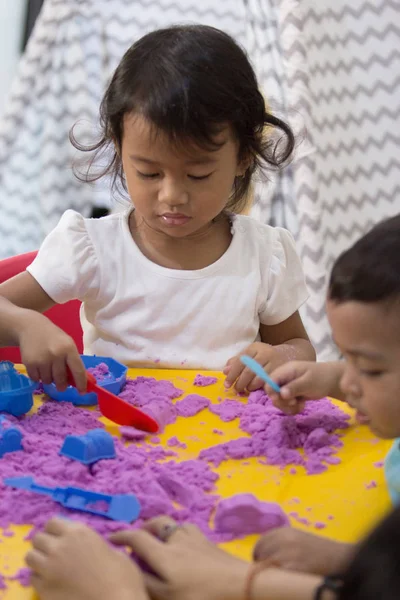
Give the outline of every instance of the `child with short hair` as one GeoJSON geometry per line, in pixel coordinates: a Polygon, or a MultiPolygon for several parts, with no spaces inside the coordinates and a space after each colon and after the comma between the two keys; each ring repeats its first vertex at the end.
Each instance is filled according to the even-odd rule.
{"type": "MultiPolygon", "coordinates": [[[[400,439],[400,394],[400,214],[377,225],[337,260],[333,268],[329,284],[327,310],[335,341],[344,357],[343,361],[328,363],[294,362],[279,367],[270,375],[282,388],[279,396],[267,385],[265,389],[275,404],[289,414],[299,412],[304,401],[329,396],[345,401],[356,410],[356,416],[369,426],[379,438],[396,439],[385,461],[385,471],[389,492],[394,504],[400,503],[400,439]]],[[[354,547],[293,529],[274,530],[259,540],[255,550],[256,559],[270,558],[281,567],[322,574],[342,571],[354,553],[354,547]]]]}
{"type": "Polygon", "coordinates": [[[263,385],[238,359],[243,352],[255,357],[269,372],[290,358],[314,360],[315,355],[297,311],[308,297],[303,275],[292,237],[286,230],[265,225],[240,213],[257,170],[282,167],[292,155],[294,140],[290,127],[267,110],[254,73],[246,55],[230,36],[209,26],[193,25],[173,27],[149,33],[132,45],[121,60],[104,95],[100,110],[102,133],[99,142],[87,148],[70,136],[77,148],[94,151],[102,166],[85,178],[91,181],[103,175],[109,175],[115,186],[127,190],[131,203],[128,210],[99,219],[86,219],[76,212],[67,211],[54,231],[45,240],[34,262],[25,272],[0,285],[0,293],[19,306],[40,311],[75,298],[83,302],[81,313],[85,353],[112,357],[124,363],[166,367],[225,370],[227,388],[236,383],[237,391],[252,390],[263,385]]]}

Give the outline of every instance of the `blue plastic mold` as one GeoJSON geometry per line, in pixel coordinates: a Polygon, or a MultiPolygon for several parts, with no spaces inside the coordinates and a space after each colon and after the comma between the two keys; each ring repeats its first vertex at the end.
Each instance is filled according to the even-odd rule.
{"type": "Polygon", "coordinates": [[[24,375],[21,374],[15,369],[14,364],[8,361],[0,362],[0,412],[6,412],[18,417],[28,412],[33,407],[33,392],[36,388],[37,384],[24,375]]]}
{"type": "MultiPolygon", "coordinates": [[[[126,382],[127,370],[126,366],[111,358],[95,356],[81,355],[84,364],[86,369],[97,367],[99,364],[104,363],[108,366],[110,373],[103,379],[98,381],[97,383],[112,393],[118,395],[126,382]]],[[[81,395],[75,387],[69,386],[65,392],[59,392],[54,384],[43,385],[44,390],[47,395],[54,400],[59,401],[68,401],[75,405],[94,405],[98,402],[96,393],[92,392],[81,395]]]]}
{"type": "Polygon", "coordinates": [[[113,437],[106,431],[100,428],[89,431],[84,435],[69,435],[65,438],[60,454],[72,460],[78,461],[86,465],[91,465],[102,459],[113,459],[116,455],[113,437]]]}
{"type": "Polygon", "coordinates": [[[3,480],[4,484],[15,488],[33,492],[50,496],[54,501],[69,509],[81,511],[119,521],[130,523],[134,521],[139,517],[141,508],[138,500],[135,495],[127,494],[111,495],[99,493],[84,489],[71,487],[63,488],[50,488],[37,485],[32,477],[7,478],[3,480]]]}
{"type": "Polygon", "coordinates": [[[22,444],[23,435],[18,428],[14,427],[4,416],[0,416],[0,458],[2,458],[4,454],[21,450],[23,449],[22,444]]]}

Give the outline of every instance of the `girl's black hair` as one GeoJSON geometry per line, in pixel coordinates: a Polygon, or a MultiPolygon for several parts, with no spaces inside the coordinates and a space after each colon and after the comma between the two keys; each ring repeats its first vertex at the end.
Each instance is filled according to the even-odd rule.
{"type": "Polygon", "coordinates": [[[383,302],[390,303],[399,300],[400,296],[400,214],[378,224],[337,259],[331,274],[328,295],[329,299],[339,303],[350,301],[357,301],[366,303],[383,302]]]}
{"type": "Polygon", "coordinates": [[[288,160],[294,150],[294,137],[290,126],[267,111],[264,99],[258,88],[256,76],[245,53],[229,35],[215,28],[203,25],[184,25],[159,30],[149,33],[133,44],[123,57],[112,78],[103,98],[100,109],[101,137],[97,143],[87,146],[78,143],[71,131],[70,138],[74,146],[80,150],[95,152],[83,180],[92,182],[105,175],[111,175],[113,188],[121,182],[126,192],[126,185],[121,160],[121,151],[124,117],[128,114],[143,115],[154,127],[155,131],[160,130],[167,134],[174,143],[191,142],[210,150],[219,148],[214,136],[226,125],[231,125],[239,143],[239,160],[244,159],[250,163],[244,176],[236,178],[229,203],[226,208],[240,212],[243,207],[253,174],[257,168],[267,166],[280,167],[288,160]],[[100,154],[107,157],[108,164],[96,173],[90,174],[91,167],[100,154]],[[276,136],[278,130],[282,135],[276,136]]]}
{"type": "Polygon", "coordinates": [[[338,600],[397,600],[400,596],[400,506],[385,518],[382,522],[362,544],[343,578],[343,585],[338,600]]]}

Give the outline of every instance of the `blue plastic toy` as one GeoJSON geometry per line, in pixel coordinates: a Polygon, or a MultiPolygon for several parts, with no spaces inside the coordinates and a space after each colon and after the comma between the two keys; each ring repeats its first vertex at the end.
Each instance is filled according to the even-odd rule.
{"type": "MultiPolygon", "coordinates": [[[[105,363],[109,369],[109,374],[102,379],[98,381],[98,385],[105,388],[112,393],[118,395],[126,382],[127,370],[126,366],[111,358],[95,356],[81,355],[82,360],[86,369],[98,367],[100,363],[105,363]]],[[[43,385],[44,390],[47,395],[54,400],[59,401],[67,401],[79,406],[86,405],[90,406],[98,403],[96,393],[92,392],[85,394],[80,394],[75,387],[69,386],[65,392],[59,392],[53,383],[48,385],[43,385]]]]}
{"type": "Polygon", "coordinates": [[[114,459],[116,455],[113,438],[107,431],[99,428],[90,431],[83,435],[67,435],[59,454],[80,462],[86,465],[90,465],[102,459],[114,459]]]}
{"type": "Polygon", "coordinates": [[[12,426],[10,422],[4,416],[0,416],[0,458],[2,458],[4,454],[12,452],[21,450],[23,449],[22,444],[23,435],[16,427],[12,426]]]}
{"type": "Polygon", "coordinates": [[[265,371],[261,365],[254,359],[246,355],[240,357],[241,362],[246,366],[259,377],[269,385],[272,389],[278,393],[280,393],[280,386],[275,382],[271,378],[265,371]]]}
{"type": "Polygon", "coordinates": [[[80,488],[69,487],[65,488],[50,488],[37,485],[32,477],[18,477],[16,478],[7,478],[3,480],[3,484],[16,488],[50,496],[54,501],[59,503],[65,508],[84,512],[118,521],[123,521],[130,524],[139,517],[141,506],[136,496],[129,494],[111,495],[94,492],[80,488]]]}
{"type": "Polygon", "coordinates": [[[0,362],[0,412],[6,412],[18,417],[28,412],[33,407],[33,392],[36,388],[37,384],[24,375],[21,374],[15,369],[14,364],[8,361],[0,362]]]}

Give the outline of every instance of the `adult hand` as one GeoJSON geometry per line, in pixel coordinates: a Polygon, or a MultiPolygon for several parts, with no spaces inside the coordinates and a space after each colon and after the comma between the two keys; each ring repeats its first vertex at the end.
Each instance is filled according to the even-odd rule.
{"type": "Polygon", "coordinates": [[[116,544],[129,546],[138,557],[147,564],[154,574],[143,574],[150,596],[158,600],[227,600],[242,600],[249,567],[247,563],[223,551],[207,540],[197,527],[190,525],[179,526],[170,517],[160,517],[146,523],[144,530],[119,532],[111,536],[111,541],[116,544]]]}
{"type": "Polygon", "coordinates": [[[141,573],[129,556],[109,546],[97,533],[80,523],[59,519],[53,519],[47,523],[43,532],[36,535],[33,540],[33,547],[26,556],[26,562],[32,571],[31,583],[42,600],[118,600],[148,600],[141,573]]]}

